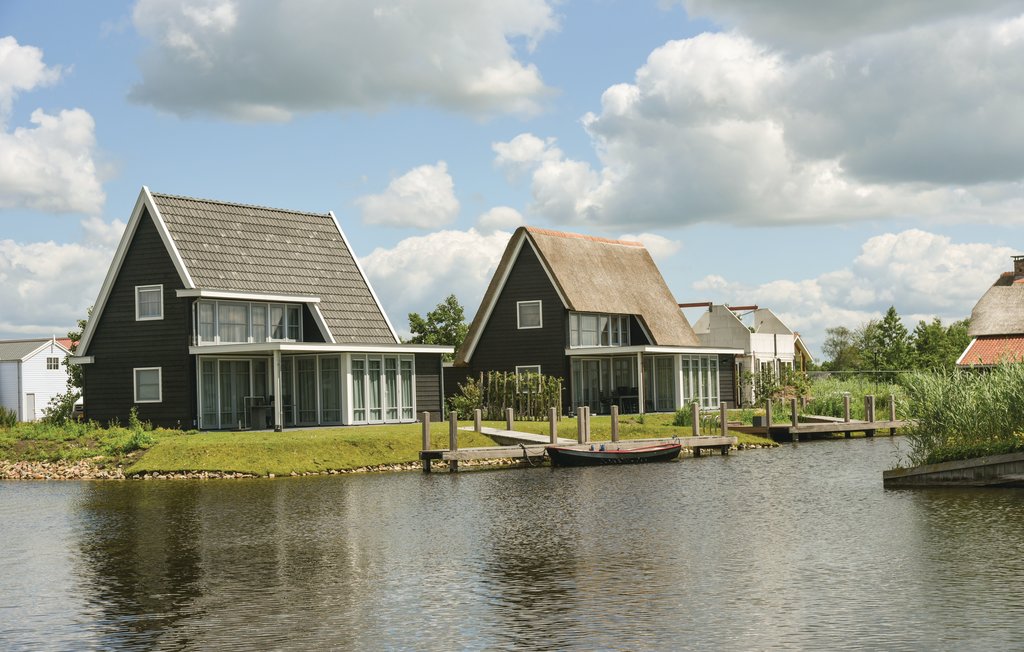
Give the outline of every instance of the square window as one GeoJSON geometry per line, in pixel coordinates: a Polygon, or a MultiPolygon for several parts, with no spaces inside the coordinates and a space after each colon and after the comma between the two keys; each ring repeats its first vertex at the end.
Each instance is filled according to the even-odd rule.
{"type": "Polygon", "coordinates": [[[150,285],[148,286],[136,286],[136,320],[158,320],[163,319],[163,285],[150,285]]]}
{"type": "Polygon", "coordinates": [[[153,403],[162,401],[161,381],[162,371],[160,367],[152,368],[136,368],[133,370],[134,376],[134,381],[135,403],[153,403]]]}
{"type": "Polygon", "coordinates": [[[517,302],[517,325],[519,329],[542,328],[542,304],[541,300],[531,301],[517,302]]]}
{"type": "Polygon", "coordinates": [[[60,361],[59,357],[47,357],[46,362],[46,366],[47,370],[58,370],[60,366],[60,361]]]}

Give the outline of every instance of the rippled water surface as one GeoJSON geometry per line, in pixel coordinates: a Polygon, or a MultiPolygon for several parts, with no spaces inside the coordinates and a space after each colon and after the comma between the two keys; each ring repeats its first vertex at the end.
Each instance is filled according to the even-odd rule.
{"type": "Polygon", "coordinates": [[[0,646],[4,649],[500,649],[759,650],[764,649],[997,650],[1024,649],[1024,493],[1018,490],[882,490],[880,473],[896,460],[898,441],[882,438],[793,445],[655,465],[573,469],[538,468],[457,474],[406,474],[233,481],[0,482],[0,646]]]}

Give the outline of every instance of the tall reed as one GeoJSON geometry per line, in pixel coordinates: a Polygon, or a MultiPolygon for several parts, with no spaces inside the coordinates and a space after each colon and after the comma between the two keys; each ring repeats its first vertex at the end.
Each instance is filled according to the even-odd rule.
{"type": "Polygon", "coordinates": [[[987,371],[971,371],[957,370],[945,373],[916,372],[905,378],[912,424],[906,431],[911,445],[907,458],[911,465],[928,464],[1024,450],[1024,364],[1004,364],[987,371]]]}
{"type": "Polygon", "coordinates": [[[876,381],[871,378],[855,376],[842,379],[831,377],[813,380],[810,389],[811,397],[803,413],[840,418],[844,416],[844,393],[850,393],[851,419],[862,420],[866,418],[864,400],[865,395],[874,395],[876,399],[876,418],[888,418],[888,403],[890,394],[896,398],[897,418],[906,418],[908,406],[905,389],[902,385],[876,381]]]}

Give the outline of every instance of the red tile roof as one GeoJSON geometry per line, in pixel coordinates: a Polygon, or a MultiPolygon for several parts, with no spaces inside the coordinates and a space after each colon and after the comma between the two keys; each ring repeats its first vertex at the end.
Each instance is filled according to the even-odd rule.
{"type": "Polygon", "coordinates": [[[958,362],[959,366],[992,365],[1002,362],[1024,362],[1024,335],[1016,335],[1014,336],[991,336],[979,337],[972,341],[958,362]]]}

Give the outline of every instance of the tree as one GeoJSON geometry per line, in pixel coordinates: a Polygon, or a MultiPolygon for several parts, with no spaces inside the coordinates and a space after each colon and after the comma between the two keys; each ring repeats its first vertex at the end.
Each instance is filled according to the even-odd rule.
{"type": "Polygon", "coordinates": [[[861,362],[861,353],[857,333],[844,326],[838,326],[826,329],[826,338],[822,347],[823,353],[827,360],[822,367],[832,371],[847,371],[859,369],[861,362]]]}
{"type": "Polygon", "coordinates": [[[912,363],[911,350],[911,344],[908,331],[893,306],[890,306],[882,320],[869,322],[864,331],[864,348],[866,368],[875,371],[897,371],[909,369],[912,363]]]}
{"type": "Polygon", "coordinates": [[[929,370],[951,369],[960,355],[971,340],[967,334],[968,320],[961,320],[944,327],[940,319],[935,317],[931,322],[919,321],[913,333],[912,337],[915,368],[929,370]]]}
{"type": "Polygon", "coordinates": [[[71,418],[75,404],[82,395],[83,382],[81,365],[71,364],[70,360],[77,350],[78,345],[85,327],[93,309],[91,306],[87,311],[87,318],[77,320],[77,330],[72,330],[67,333],[67,337],[71,340],[70,351],[65,357],[63,363],[67,369],[68,377],[66,391],[53,397],[44,410],[44,419],[51,423],[61,425],[71,418]]]}
{"type": "Polygon", "coordinates": [[[427,313],[425,318],[414,312],[408,314],[409,326],[412,336],[409,343],[427,344],[450,345],[458,349],[468,333],[468,325],[465,321],[464,310],[454,294],[450,294],[447,298],[436,306],[434,310],[427,313]]]}

